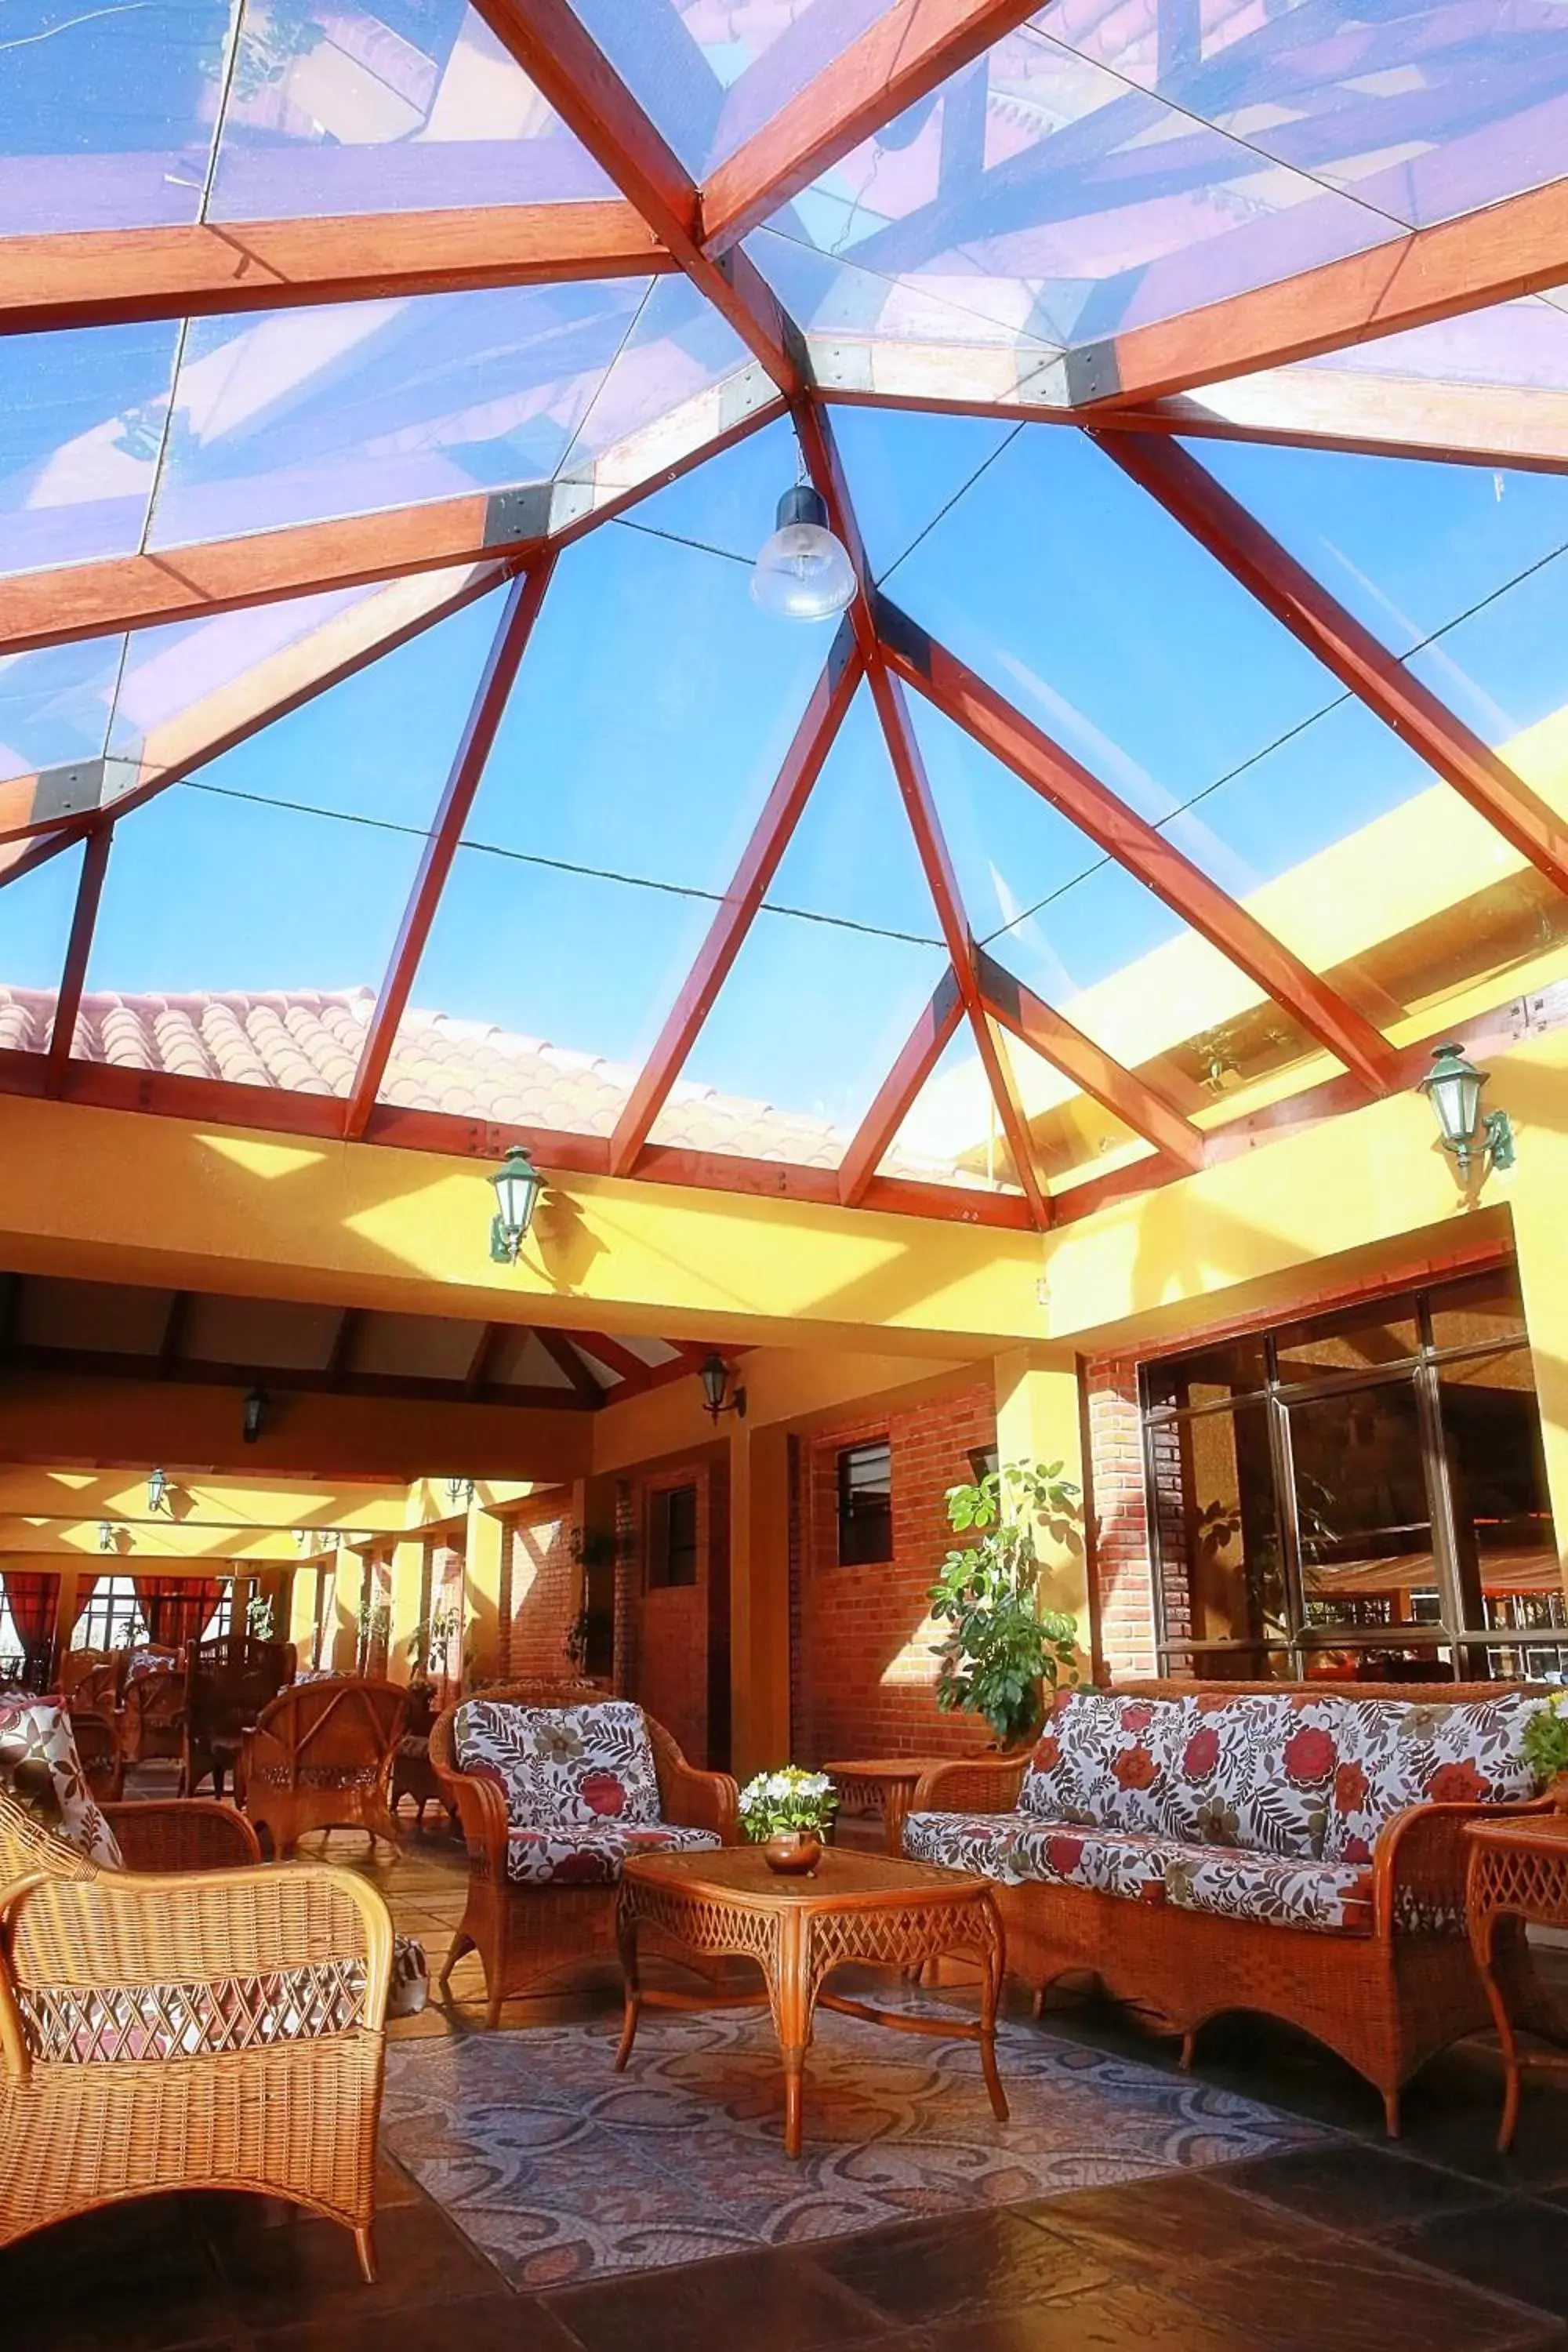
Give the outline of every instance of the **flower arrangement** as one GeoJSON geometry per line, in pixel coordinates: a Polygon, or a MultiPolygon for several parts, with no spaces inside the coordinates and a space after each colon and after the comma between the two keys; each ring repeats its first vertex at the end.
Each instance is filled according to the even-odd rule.
{"type": "Polygon", "coordinates": [[[838,1796],[828,1776],[793,1765],[757,1774],[741,1791],[738,1805],[745,1838],[760,1844],[783,1832],[805,1831],[820,1834],[830,1826],[837,1809],[838,1796]]]}
{"type": "Polygon", "coordinates": [[[1530,1717],[1521,1740],[1522,1753],[1544,1788],[1557,1781],[1560,1788],[1568,1780],[1568,1686],[1555,1690],[1530,1717]]]}

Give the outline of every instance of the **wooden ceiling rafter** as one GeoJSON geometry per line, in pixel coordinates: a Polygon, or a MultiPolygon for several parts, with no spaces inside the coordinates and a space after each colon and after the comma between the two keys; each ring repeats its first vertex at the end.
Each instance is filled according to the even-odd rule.
{"type": "Polygon", "coordinates": [[[1148,822],[990,686],[884,598],[876,606],[880,637],[889,667],[1061,814],[1244,972],[1310,1034],[1354,1071],[1367,1090],[1383,1092],[1391,1081],[1394,1052],[1374,1026],[1148,822]]]}
{"type": "Polygon", "coordinates": [[[581,1355],[566,1335],[548,1326],[532,1327],[533,1335],[551,1360],[565,1376],[572,1390],[579,1399],[596,1408],[604,1402],[605,1391],[588,1369],[581,1355]]]}
{"type": "Polygon", "coordinates": [[[88,835],[45,1062],[44,1091],[52,1097],[60,1096],[71,1054],[112,839],[112,825],[101,819],[88,835]]]}
{"type": "Polygon", "coordinates": [[[365,1037],[344,1111],[343,1132],[352,1140],[363,1137],[379,1095],[419,963],[515,679],[550,583],[554,560],[546,555],[510,589],[421,857],[365,1037]]]}
{"type": "Polygon", "coordinates": [[[807,404],[795,419],[807,470],[826,506],[833,527],[849,554],[858,586],[849,611],[884,741],[984,1075],[1021,1190],[1036,1224],[1043,1227],[1050,1222],[1049,1198],[1036,1164],[1032,1140],[1006,1052],[981,998],[975,945],[922,759],[900,687],[884,659],[873,609],[874,587],[864,545],[827,414],[818,405],[807,404]]]}
{"type": "Polygon", "coordinates": [[[160,1372],[156,1356],[29,1343],[12,1348],[6,1360],[10,1367],[32,1370],[163,1381],[179,1385],[230,1387],[245,1391],[258,1385],[270,1393],[372,1398],[433,1402],[497,1402],[573,1412],[591,1409],[584,1399],[562,1386],[485,1382],[472,1388],[466,1379],[383,1373],[345,1372],[332,1379],[323,1370],[260,1363],[243,1364],[181,1357],[160,1372]]]}
{"type": "Polygon", "coordinates": [[[1451,785],[1483,819],[1560,891],[1568,891],[1568,827],[1513,770],[1279,543],[1196,459],[1169,437],[1120,434],[1094,437],[1117,464],[1439,777],[1451,785]]]}
{"type": "Polygon", "coordinates": [[[616,1120],[610,1144],[610,1173],[633,1174],[651,1130],[742,948],[850,706],[864,670],[851,630],[840,629],[730,885],[681,989],[616,1120]]]}
{"type": "Polygon", "coordinates": [[[866,1202],[880,1165],[929,1076],[965,1020],[965,1009],[956,973],[950,964],[851,1139],[838,1170],[838,1197],[846,1206],[858,1206],[866,1202]]]}

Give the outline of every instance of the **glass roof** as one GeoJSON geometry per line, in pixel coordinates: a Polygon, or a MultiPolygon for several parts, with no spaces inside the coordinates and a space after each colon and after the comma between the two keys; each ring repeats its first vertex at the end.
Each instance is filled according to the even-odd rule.
{"type": "Polygon", "coordinates": [[[128,1101],[178,1113],[196,1084],[317,1097],[311,1128],[468,1150],[511,1129],[581,1168],[718,1186],[774,1181],[822,1202],[1040,1223],[1199,1165],[1230,1125],[1293,1097],[1310,1118],[1403,1080],[1399,1056],[1544,985],[1568,960],[1568,253],[1559,221],[1568,134],[1568,14],[1558,0],[1055,0],[1047,9],[911,10],[894,0],[584,0],[482,12],[459,0],[151,0],[107,12],[13,0],[0,58],[0,1085],[84,1087],[83,1063],[136,1074],[128,1101]],[[772,618],[748,591],[780,494],[813,473],[865,574],[838,631],[772,618]],[[493,663],[516,661],[494,738],[470,725],[493,663]]]}

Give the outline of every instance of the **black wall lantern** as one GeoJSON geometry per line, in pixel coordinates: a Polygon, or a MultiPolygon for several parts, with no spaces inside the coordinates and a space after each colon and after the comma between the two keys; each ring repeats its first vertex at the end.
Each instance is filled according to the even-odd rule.
{"type": "Polygon", "coordinates": [[[1468,1061],[1460,1044],[1452,1041],[1434,1049],[1432,1066],[1417,1087],[1433,1107],[1444,1149],[1454,1156],[1461,1177],[1467,1177],[1478,1155],[1487,1169],[1507,1170],[1515,1164],[1516,1150],[1511,1123],[1506,1110],[1481,1111],[1481,1095],[1489,1076],[1468,1061]]]}
{"type": "Polygon", "coordinates": [[[715,1425],[724,1412],[733,1412],[738,1419],[744,1420],[746,1412],[746,1393],[744,1389],[737,1385],[731,1391],[731,1369],[721,1355],[715,1351],[707,1356],[698,1373],[707,1410],[715,1425]]]}
{"type": "Polygon", "coordinates": [[[507,1150],[502,1164],[489,1178],[497,1194],[498,1208],[490,1227],[490,1256],[497,1263],[516,1264],[544,1185],[526,1146],[513,1146],[507,1150]]]}
{"type": "Polygon", "coordinates": [[[258,1385],[249,1391],[245,1400],[242,1430],[244,1442],[248,1444],[257,1443],[262,1432],[268,1413],[270,1401],[268,1392],[258,1385]]]}

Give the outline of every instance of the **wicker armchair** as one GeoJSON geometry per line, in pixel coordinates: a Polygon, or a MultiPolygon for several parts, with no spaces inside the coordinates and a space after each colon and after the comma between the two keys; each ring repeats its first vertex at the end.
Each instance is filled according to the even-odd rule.
{"type": "Polygon", "coordinates": [[[374,2277],[371,2229],[392,1929],[383,1901],[361,1877],[325,1865],[256,1868],[253,1832],[228,1807],[197,1801],[116,1808],[110,1819],[129,1858],[155,1869],[105,1870],[47,1832],[0,1790],[0,2246],[85,2210],[177,2188],[240,2189],[289,2200],[351,2228],[365,2278],[374,2277]]]}
{"type": "Polygon", "coordinates": [[[127,1760],[137,1764],[155,1760],[183,1760],[184,1746],[185,1680],[184,1670],[172,1663],[127,1676],[121,1711],[121,1740],[127,1760]]]}
{"type": "Polygon", "coordinates": [[[107,1669],[116,1680],[123,1674],[127,1653],[122,1650],[95,1650],[83,1648],[65,1650],[60,1656],[56,1687],[70,1707],[76,1708],[79,1688],[90,1678],[107,1669]]]}
{"type": "Polygon", "coordinates": [[[237,1774],[245,1734],[253,1727],[265,1706],[294,1678],[298,1656],[293,1644],[233,1634],[190,1645],[186,1657],[181,1794],[191,1797],[209,1774],[219,1797],[226,1771],[237,1774]]]}
{"type": "MultiPolygon", "coordinates": [[[[462,1770],[456,1759],[455,1705],[438,1716],[430,1737],[430,1761],[447,1801],[458,1812],[469,1858],[468,1892],[463,1916],[438,1981],[444,1991],[458,1962],[471,1949],[479,1952],[486,1979],[488,2028],[499,2024],[502,2004],[555,1976],[615,1949],[616,1884],[519,1884],[509,1875],[510,1827],[506,1792],[496,1779],[462,1770]]],[[[669,1732],[645,1713],[643,1718],[655,1760],[661,1817],[668,1824],[708,1830],[727,1844],[737,1839],[738,1788],[731,1776],[689,1766],[669,1732]]],[[[485,1702],[524,1709],[605,1704],[607,1694],[595,1685],[507,1684],[484,1690],[485,1702]]]]}
{"type": "Polygon", "coordinates": [[[389,1683],[344,1677],[318,1681],[284,1689],[265,1709],[244,1740],[240,1776],[247,1812],[255,1827],[268,1826],[279,1858],[291,1854],[302,1832],[317,1828],[355,1827],[395,1843],[396,1832],[389,1801],[394,1764],[409,1710],[405,1691],[389,1683]]]}

